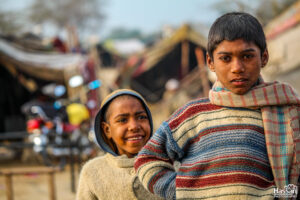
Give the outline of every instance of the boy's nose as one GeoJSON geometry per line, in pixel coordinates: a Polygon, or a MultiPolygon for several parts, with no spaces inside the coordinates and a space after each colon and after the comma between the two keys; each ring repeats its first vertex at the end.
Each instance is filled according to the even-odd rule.
{"type": "Polygon", "coordinates": [[[140,129],[140,125],[137,120],[133,119],[129,121],[128,130],[131,131],[138,131],[140,129]]]}
{"type": "Polygon", "coordinates": [[[245,71],[244,65],[242,61],[240,59],[236,59],[232,62],[231,71],[233,73],[241,73],[245,71]]]}

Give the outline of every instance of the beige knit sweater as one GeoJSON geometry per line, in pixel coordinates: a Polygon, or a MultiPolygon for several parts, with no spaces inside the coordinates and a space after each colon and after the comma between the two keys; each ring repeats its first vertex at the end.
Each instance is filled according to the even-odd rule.
{"type": "Polygon", "coordinates": [[[145,189],[143,187],[136,176],[133,166],[135,158],[129,158],[125,155],[115,157],[107,152],[104,156],[98,157],[93,159],[89,161],[84,165],[80,174],[79,184],[76,196],[76,200],[138,200],[157,200],[161,199],[161,198],[152,194],[145,189]]]}

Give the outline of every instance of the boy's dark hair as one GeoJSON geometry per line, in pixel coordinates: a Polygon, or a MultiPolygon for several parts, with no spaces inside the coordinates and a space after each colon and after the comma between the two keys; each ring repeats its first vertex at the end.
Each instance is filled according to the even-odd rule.
{"type": "Polygon", "coordinates": [[[209,32],[207,50],[209,55],[213,60],[213,51],[218,47],[216,46],[224,40],[232,41],[238,39],[242,39],[247,42],[253,42],[259,47],[261,51],[261,56],[266,49],[266,40],[264,32],[262,26],[256,18],[249,14],[241,12],[232,12],[223,15],[216,20],[211,27],[209,32]]]}

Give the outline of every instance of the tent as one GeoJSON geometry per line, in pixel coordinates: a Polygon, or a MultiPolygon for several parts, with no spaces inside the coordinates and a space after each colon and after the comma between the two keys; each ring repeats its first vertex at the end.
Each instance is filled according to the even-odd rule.
{"type": "Polygon", "coordinates": [[[196,49],[200,50],[203,54],[202,58],[204,58],[206,51],[205,49],[207,40],[203,36],[195,31],[188,25],[183,25],[169,37],[168,37],[157,43],[136,59],[130,58],[131,60],[135,60],[135,62],[132,61],[134,67],[129,67],[126,72],[121,74],[122,78],[118,80],[122,88],[123,87],[127,87],[126,84],[133,89],[139,92],[150,102],[157,102],[161,99],[165,90],[165,84],[171,79],[181,80],[198,65],[197,58],[195,54],[196,49]]]}
{"type": "MultiPolygon", "coordinates": [[[[67,82],[69,78],[76,74],[80,74],[80,67],[82,67],[86,64],[87,60],[85,56],[78,54],[73,54],[47,53],[43,51],[35,51],[31,49],[30,50],[18,45],[16,43],[0,38],[0,107],[1,105],[0,114],[0,132],[15,131],[24,130],[24,117],[20,111],[21,105],[35,97],[41,92],[41,88],[51,83],[54,83],[67,86],[67,82]]],[[[68,87],[68,97],[71,97],[77,92],[68,87]]]]}

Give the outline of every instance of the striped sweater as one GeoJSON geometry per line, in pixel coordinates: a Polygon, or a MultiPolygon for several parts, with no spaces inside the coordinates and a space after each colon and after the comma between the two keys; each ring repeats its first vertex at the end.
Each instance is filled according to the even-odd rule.
{"type": "Polygon", "coordinates": [[[168,121],[164,122],[145,146],[140,152],[135,163],[135,167],[139,177],[145,187],[152,192],[168,199],[202,199],[273,199],[274,183],[273,177],[267,154],[265,142],[264,132],[260,110],[253,110],[242,108],[237,108],[221,107],[210,103],[208,99],[198,99],[187,104],[172,115],[168,121]],[[181,164],[176,172],[173,166],[174,161],[179,161],[181,164]]]}

